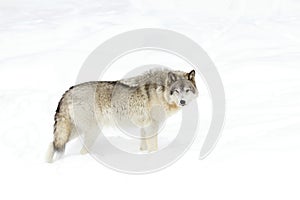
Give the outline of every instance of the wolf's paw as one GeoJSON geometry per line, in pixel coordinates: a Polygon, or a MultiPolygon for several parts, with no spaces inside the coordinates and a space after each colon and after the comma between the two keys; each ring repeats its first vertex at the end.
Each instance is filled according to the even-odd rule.
{"type": "Polygon", "coordinates": [[[145,140],[142,140],[140,144],[140,151],[146,151],[147,149],[147,144],[145,140]]]}
{"type": "Polygon", "coordinates": [[[146,151],[147,150],[147,146],[145,145],[141,145],[140,147],[140,151],[146,151]]]}
{"type": "Polygon", "coordinates": [[[154,146],[150,146],[148,149],[148,153],[155,152],[159,149],[158,148],[155,144],[154,146]]]}

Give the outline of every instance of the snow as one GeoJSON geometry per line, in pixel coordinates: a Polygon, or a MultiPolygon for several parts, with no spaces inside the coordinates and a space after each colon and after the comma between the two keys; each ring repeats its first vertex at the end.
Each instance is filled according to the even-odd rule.
{"type": "MultiPolygon", "coordinates": [[[[29,198],[34,199],[122,199],[259,199],[299,199],[300,135],[300,78],[300,2],[295,0],[272,0],[254,1],[246,0],[178,1],[161,0],[157,2],[152,1],[64,0],[43,1],[33,0],[5,0],[0,3],[0,118],[0,155],[2,159],[0,170],[1,199],[29,198]],[[101,165],[90,156],[77,155],[81,145],[75,141],[67,149],[68,156],[53,164],[44,163],[44,156],[49,143],[52,139],[53,119],[58,101],[65,90],[74,84],[81,65],[89,54],[100,44],[115,35],[129,30],[147,27],[163,28],[173,30],[188,36],[202,46],[215,63],[222,78],[226,94],[226,122],[221,138],[213,152],[205,160],[198,160],[199,152],[209,124],[210,114],[210,100],[204,84],[200,82],[201,93],[198,101],[201,114],[199,136],[189,151],[176,164],[156,173],[136,176],[119,173],[101,165]]],[[[174,60],[167,62],[154,54],[139,55],[147,65],[154,60],[164,64],[183,63],[174,60]]],[[[116,68],[125,64],[129,65],[134,58],[129,56],[115,64],[116,68]]],[[[118,77],[127,72],[124,70],[114,76],[118,77]]],[[[134,66],[141,64],[139,59],[134,66]]]]}

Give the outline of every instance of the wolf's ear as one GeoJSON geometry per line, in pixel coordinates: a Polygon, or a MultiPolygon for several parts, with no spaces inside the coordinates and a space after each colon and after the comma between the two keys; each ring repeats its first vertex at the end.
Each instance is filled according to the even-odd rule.
{"type": "Polygon", "coordinates": [[[188,73],[188,80],[195,81],[195,70],[192,70],[192,71],[188,73]]]}
{"type": "Polygon", "coordinates": [[[168,75],[168,82],[171,83],[176,81],[177,79],[176,75],[172,72],[169,72],[168,75]]]}

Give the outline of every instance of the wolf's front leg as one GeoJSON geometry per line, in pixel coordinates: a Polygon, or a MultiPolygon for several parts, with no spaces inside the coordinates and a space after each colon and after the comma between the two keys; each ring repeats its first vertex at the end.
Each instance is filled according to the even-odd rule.
{"type": "Polygon", "coordinates": [[[141,132],[141,137],[140,150],[142,151],[146,151],[147,149],[146,136],[145,131],[142,127],[141,132]]]}
{"type": "Polygon", "coordinates": [[[146,139],[146,143],[148,148],[148,152],[150,152],[157,151],[158,149],[158,143],[157,134],[156,134],[152,136],[151,137],[146,139]]]}
{"type": "Polygon", "coordinates": [[[158,127],[159,127],[157,122],[153,120],[150,126],[144,128],[145,137],[144,138],[146,145],[146,147],[149,153],[150,152],[157,151],[158,149],[158,137],[157,139],[158,127]]]}

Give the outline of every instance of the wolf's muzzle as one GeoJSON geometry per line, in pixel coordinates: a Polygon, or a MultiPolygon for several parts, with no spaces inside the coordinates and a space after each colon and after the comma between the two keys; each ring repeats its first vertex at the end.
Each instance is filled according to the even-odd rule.
{"type": "Polygon", "coordinates": [[[184,100],[180,100],[180,105],[182,106],[186,105],[186,101],[184,100]]]}

